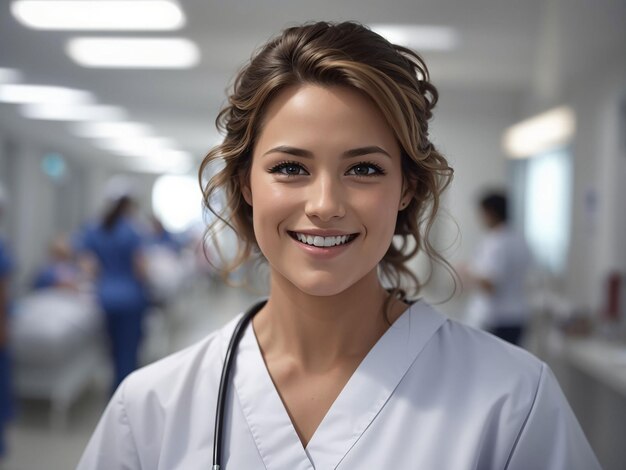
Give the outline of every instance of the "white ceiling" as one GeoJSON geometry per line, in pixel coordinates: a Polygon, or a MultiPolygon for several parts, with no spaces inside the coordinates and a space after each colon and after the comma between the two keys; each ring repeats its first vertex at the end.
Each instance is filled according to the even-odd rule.
{"type": "MultiPolygon", "coordinates": [[[[431,52],[423,54],[430,68],[434,83],[443,90],[466,92],[491,90],[520,93],[530,89],[538,56],[546,39],[546,24],[558,29],[561,66],[566,73],[575,73],[580,64],[611,52],[626,50],[626,0],[596,0],[591,8],[586,0],[551,0],[559,16],[550,16],[544,0],[427,0],[361,1],[235,0],[224,2],[201,0],[181,0],[181,5],[187,17],[187,25],[180,32],[142,33],[136,36],[180,36],[190,38],[200,46],[202,53],[201,63],[195,68],[186,70],[143,71],[88,69],[76,65],[64,52],[64,44],[68,38],[80,35],[102,36],[102,33],[48,32],[28,29],[17,23],[10,13],[10,0],[1,0],[0,5],[0,66],[21,70],[23,83],[71,86],[93,92],[101,103],[125,107],[131,120],[149,123],[160,136],[174,139],[182,149],[188,151],[199,161],[216,140],[214,118],[225,98],[225,90],[239,67],[249,58],[252,51],[284,27],[315,19],[360,21],[364,23],[407,23],[451,26],[458,31],[461,41],[460,47],[452,52],[431,52]]],[[[65,124],[26,120],[19,115],[14,105],[0,103],[0,127],[35,136],[38,141],[84,158],[113,159],[89,145],[89,141],[70,135],[65,124]]]]}

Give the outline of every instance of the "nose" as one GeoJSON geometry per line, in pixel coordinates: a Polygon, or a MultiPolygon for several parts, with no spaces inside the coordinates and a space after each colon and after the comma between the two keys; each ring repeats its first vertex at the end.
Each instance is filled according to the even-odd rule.
{"type": "Polygon", "coordinates": [[[317,218],[324,222],[345,216],[345,195],[341,183],[337,178],[330,175],[324,175],[320,174],[311,182],[307,194],[307,199],[305,207],[305,212],[308,217],[317,218]]]}

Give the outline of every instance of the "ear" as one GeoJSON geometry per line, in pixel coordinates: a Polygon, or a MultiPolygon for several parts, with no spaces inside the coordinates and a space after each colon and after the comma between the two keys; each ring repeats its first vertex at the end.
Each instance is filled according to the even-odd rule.
{"type": "Polygon", "coordinates": [[[406,180],[403,183],[402,194],[399,203],[398,210],[400,211],[405,209],[409,205],[415,194],[415,188],[414,183],[406,180]]]}
{"type": "Polygon", "coordinates": [[[252,194],[250,186],[250,180],[248,172],[240,172],[238,177],[241,190],[244,199],[248,205],[252,206],[252,194]]]}

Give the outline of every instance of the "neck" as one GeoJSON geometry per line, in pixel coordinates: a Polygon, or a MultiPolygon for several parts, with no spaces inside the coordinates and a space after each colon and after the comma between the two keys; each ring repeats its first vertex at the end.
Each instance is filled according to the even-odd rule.
{"type": "Polygon", "coordinates": [[[273,273],[269,301],[252,322],[261,348],[267,361],[274,357],[288,357],[302,367],[313,370],[327,370],[343,360],[364,357],[390,325],[408,307],[403,302],[390,300],[387,317],[384,310],[388,294],[382,287],[375,270],[346,291],[330,296],[314,296],[301,291],[286,279],[273,273]]]}

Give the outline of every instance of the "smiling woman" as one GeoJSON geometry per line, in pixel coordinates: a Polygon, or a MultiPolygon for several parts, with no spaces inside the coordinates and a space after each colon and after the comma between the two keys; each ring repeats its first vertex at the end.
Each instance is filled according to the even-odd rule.
{"type": "MultiPolygon", "coordinates": [[[[200,173],[215,160],[223,160],[226,168],[210,180],[204,189],[206,206],[218,216],[218,222],[207,231],[210,237],[217,235],[213,229],[225,222],[236,230],[242,241],[238,255],[226,270],[226,274],[247,260],[253,252],[262,255],[254,228],[252,206],[244,200],[241,175],[249,175],[259,150],[259,138],[270,139],[270,132],[260,132],[269,127],[283,131],[283,135],[272,135],[272,145],[265,144],[263,152],[282,174],[296,175],[304,160],[320,163],[324,153],[356,167],[351,171],[374,173],[378,188],[386,185],[403,192],[401,211],[392,211],[394,219],[391,230],[401,240],[400,247],[385,241],[381,247],[384,255],[377,264],[384,280],[399,291],[406,290],[415,296],[422,284],[404,263],[422,250],[434,261],[446,264],[429,242],[429,233],[438,211],[440,195],[450,182],[453,170],[429,139],[428,122],[438,98],[437,89],[429,82],[427,67],[419,56],[408,49],[392,45],[382,37],[353,23],[323,31],[319,25],[291,29],[265,47],[237,77],[229,105],[220,114],[216,124],[227,133],[223,143],[207,154],[200,173]],[[214,193],[222,191],[227,195],[226,211],[215,210],[211,203],[214,193]],[[384,168],[392,163],[395,172],[386,176],[384,168]],[[292,109],[274,116],[289,101],[292,109]],[[327,147],[315,152],[315,142],[319,148],[323,140],[327,147]],[[358,38],[366,30],[368,38],[358,38]],[[337,107],[327,109],[336,100],[337,107]],[[377,139],[386,145],[374,145],[377,139]]],[[[318,183],[320,175],[311,175],[318,183]]]]}
{"type": "Polygon", "coordinates": [[[270,277],[270,296],[200,343],[133,374],[117,389],[80,463],[78,469],[206,469],[213,454],[213,469],[362,469],[367,468],[485,470],[545,468],[560,470],[595,470],[600,468],[550,369],[535,357],[494,337],[451,321],[421,300],[409,301],[403,289],[419,294],[420,282],[405,263],[420,250],[441,261],[429,242],[429,231],[438,210],[440,195],[451,179],[452,169],[430,140],[427,129],[438,94],[419,55],[394,45],[358,23],[317,23],[290,28],[264,46],[237,77],[228,104],[217,120],[225,132],[224,142],[208,152],[199,174],[218,161],[224,165],[203,187],[206,206],[238,233],[242,245],[230,271],[255,254],[268,262],[270,277]],[[214,196],[222,190],[227,196],[223,211],[213,206],[214,196]],[[392,243],[394,236],[404,240],[400,247],[392,243]]]}

